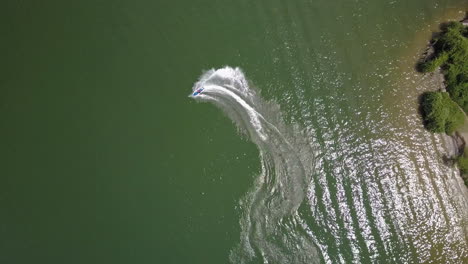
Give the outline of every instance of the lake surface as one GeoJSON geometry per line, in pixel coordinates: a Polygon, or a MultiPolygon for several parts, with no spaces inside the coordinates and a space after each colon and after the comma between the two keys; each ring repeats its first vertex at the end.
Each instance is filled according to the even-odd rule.
{"type": "Polygon", "coordinates": [[[444,158],[454,154],[450,137],[430,134],[423,129],[417,107],[418,94],[437,86],[434,76],[423,76],[413,72],[414,65],[438,24],[448,19],[460,19],[468,6],[464,0],[364,1],[105,1],[59,1],[4,1],[0,10],[1,53],[0,98],[1,167],[0,188],[0,263],[433,263],[468,263],[468,194],[455,168],[445,165],[444,158]],[[190,98],[193,88],[206,88],[202,96],[190,98]]]}

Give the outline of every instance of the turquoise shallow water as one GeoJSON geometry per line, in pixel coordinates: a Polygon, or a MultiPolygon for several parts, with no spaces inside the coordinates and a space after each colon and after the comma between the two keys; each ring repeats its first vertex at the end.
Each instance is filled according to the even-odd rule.
{"type": "Polygon", "coordinates": [[[445,18],[463,16],[458,11],[468,8],[463,1],[242,1],[81,1],[77,3],[12,1],[2,3],[0,22],[2,60],[0,82],[1,179],[0,184],[0,261],[4,263],[410,263],[462,263],[467,260],[467,197],[455,170],[444,165],[441,158],[450,153],[450,139],[424,132],[417,111],[417,95],[434,85],[430,77],[414,74],[412,68],[436,24],[445,18]],[[212,68],[227,70],[226,66],[241,68],[233,77],[229,70],[216,80],[209,79],[211,99],[197,100],[188,96],[201,75],[212,68]],[[239,85],[232,80],[245,80],[239,85]]]}

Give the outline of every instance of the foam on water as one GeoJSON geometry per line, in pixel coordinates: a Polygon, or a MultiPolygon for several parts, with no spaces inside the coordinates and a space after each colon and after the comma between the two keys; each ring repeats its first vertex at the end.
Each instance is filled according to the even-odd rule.
{"type": "Polygon", "coordinates": [[[221,69],[206,71],[192,89],[204,88],[204,92],[193,99],[215,104],[231,118],[242,132],[246,133],[259,149],[262,171],[240,204],[243,215],[240,221],[241,231],[240,244],[232,250],[230,258],[232,263],[250,263],[259,258],[265,263],[381,263],[387,261],[398,263],[415,263],[437,261],[455,263],[468,258],[466,235],[463,225],[465,198],[452,196],[452,178],[456,173],[454,169],[442,167],[438,161],[432,159],[428,153],[443,152],[445,141],[435,136],[432,141],[419,143],[416,138],[422,135],[409,135],[399,128],[391,127],[386,115],[370,129],[367,138],[356,138],[356,126],[363,126],[336,117],[343,110],[332,104],[326,106],[319,97],[312,103],[316,113],[308,112],[302,90],[297,89],[296,96],[299,104],[305,106],[299,110],[306,119],[301,126],[284,124],[279,106],[271,102],[265,102],[250,86],[240,68],[225,67],[221,69]],[[324,115],[319,113],[336,113],[333,115],[324,115]]]}
{"type": "Polygon", "coordinates": [[[291,139],[297,140],[291,136],[282,123],[278,123],[278,118],[268,118],[273,114],[278,114],[278,108],[274,105],[263,102],[249,86],[242,72],[239,68],[226,67],[219,70],[211,70],[202,75],[199,81],[194,85],[193,89],[204,88],[204,92],[194,98],[198,100],[211,102],[220,107],[238,126],[241,130],[247,133],[253,142],[257,144],[261,154],[262,172],[242,203],[244,216],[241,220],[241,244],[231,252],[231,260],[236,263],[245,263],[256,257],[261,256],[265,262],[297,263],[302,262],[314,263],[319,260],[318,252],[313,242],[314,238],[304,230],[300,224],[302,221],[297,213],[298,208],[304,200],[308,178],[313,168],[313,161],[303,164],[303,157],[313,158],[312,147],[305,153],[299,152],[305,148],[300,148],[291,139]],[[302,255],[301,252],[310,252],[302,255]]]}

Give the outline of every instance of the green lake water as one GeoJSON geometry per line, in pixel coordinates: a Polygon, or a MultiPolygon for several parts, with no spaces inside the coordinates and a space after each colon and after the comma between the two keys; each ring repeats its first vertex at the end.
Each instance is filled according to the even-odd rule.
{"type": "Polygon", "coordinates": [[[417,95],[437,85],[433,77],[416,74],[413,67],[440,21],[462,18],[468,7],[464,0],[326,1],[226,1],[5,1],[0,4],[0,54],[0,263],[372,263],[468,263],[468,193],[454,168],[444,165],[443,156],[453,155],[451,139],[424,131],[417,110],[417,95]],[[205,87],[206,93],[199,97],[190,97],[193,87],[205,87]]]}

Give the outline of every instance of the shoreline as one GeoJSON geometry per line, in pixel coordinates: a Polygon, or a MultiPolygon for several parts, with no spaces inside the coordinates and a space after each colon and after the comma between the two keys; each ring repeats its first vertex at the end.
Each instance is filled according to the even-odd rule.
{"type": "MultiPolygon", "coordinates": [[[[468,186],[467,182],[468,176],[465,172],[463,172],[458,163],[458,159],[463,156],[466,155],[465,150],[468,137],[468,115],[457,103],[457,105],[463,114],[464,118],[464,124],[453,132],[452,134],[444,134],[451,139],[451,144],[446,144],[448,151],[448,155],[446,161],[448,166],[457,166],[459,177],[465,184],[466,190],[468,190],[468,186]]],[[[442,69],[439,65],[435,71],[430,71],[422,74],[429,74],[430,77],[436,85],[431,89],[429,89],[425,92],[447,92],[447,84],[444,72],[443,74],[442,69]]],[[[436,50],[433,43],[434,33],[431,39],[427,44],[418,61],[418,63],[433,60],[436,53],[436,50]]],[[[468,11],[466,11],[464,17],[460,19],[453,19],[456,21],[461,23],[463,27],[468,28],[468,11]]]]}

